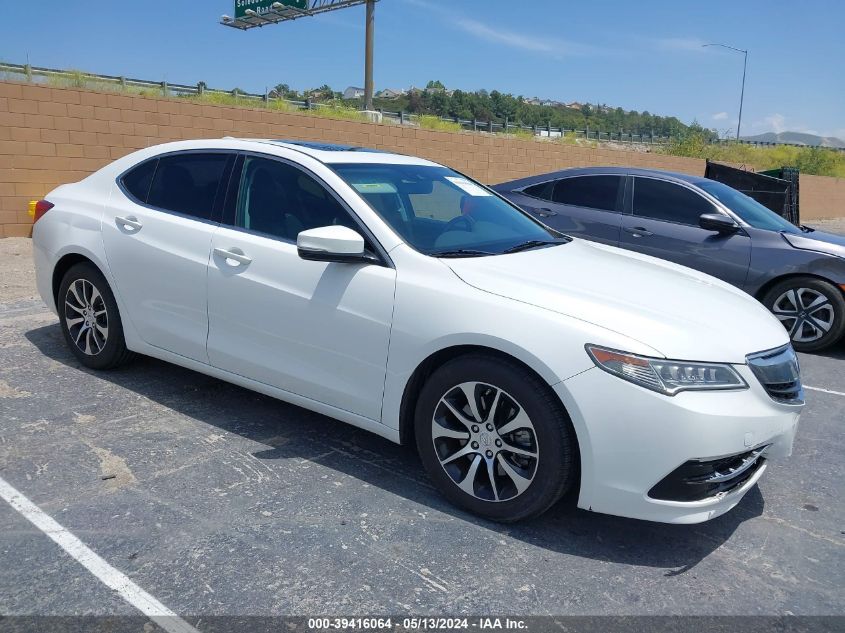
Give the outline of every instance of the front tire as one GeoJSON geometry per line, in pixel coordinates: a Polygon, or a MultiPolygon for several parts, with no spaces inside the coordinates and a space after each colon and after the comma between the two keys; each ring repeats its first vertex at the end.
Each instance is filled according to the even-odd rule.
{"type": "Polygon", "coordinates": [[[415,432],[417,446],[424,468],[439,490],[453,503],[483,517],[500,522],[512,522],[539,515],[548,509],[564,495],[576,479],[577,443],[572,425],[559,400],[549,386],[528,369],[514,362],[486,355],[474,354],[456,358],[436,370],[427,380],[420,394],[415,413],[415,432]]]}
{"type": "Polygon", "coordinates": [[[81,262],[71,267],[65,274],[59,287],[56,302],[62,330],[66,343],[79,362],[89,368],[102,370],[115,368],[129,361],[133,355],[126,347],[120,316],[115,299],[105,278],[96,266],[89,262],[81,262]]]}
{"type": "Polygon", "coordinates": [[[794,349],[803,352],[814,352],[830,347],[840,340],[845,332],[845,298],[840,290],[828,282],[813,277],[795,277],[781,282],[772,287],[763,298],[763,303],[781,322],[789,333],[794,349]]]}

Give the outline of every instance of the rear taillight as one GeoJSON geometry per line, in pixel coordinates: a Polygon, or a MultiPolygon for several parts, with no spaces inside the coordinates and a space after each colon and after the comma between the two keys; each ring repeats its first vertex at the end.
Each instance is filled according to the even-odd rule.
{"type": "Polygon", "coordinates": [[[33,218],[33,222],[37,222],[45,213],[54,207],[55,205],[46,200],[39,200],[37,201],[30,201],[29,206],[29,215],[33,218]]]}

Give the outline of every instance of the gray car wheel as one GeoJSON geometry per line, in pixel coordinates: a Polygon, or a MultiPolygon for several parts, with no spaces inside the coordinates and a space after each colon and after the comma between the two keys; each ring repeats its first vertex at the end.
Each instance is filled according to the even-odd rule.
{"type": "Polygon", "coordinates": [[[845,298],[840,290],[826,281],[810,277],[795,277],[776,284],[766,294],[763,300],[764,305],[775,315],[789,333],[794,348],[799,351],[809,352],[821,350],[837,343],[845,332],[845,298]]]}

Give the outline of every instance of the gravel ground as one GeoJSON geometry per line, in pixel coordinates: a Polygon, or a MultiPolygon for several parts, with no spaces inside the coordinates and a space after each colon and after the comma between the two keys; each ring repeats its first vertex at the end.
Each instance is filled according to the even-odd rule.
{"type": "Polygon", "coordinates": [[[0,301],[11,301],[39,297],[35,288],[34,274],[32,262],[32,244],[30,238],[12,237],[0,239],[0,301]]]}
{"type": "Polygon", "coordinates": [[[837,219],[813,220],[807,222],[807,225],[818,230],[845,235],[845,218],[835,218],[837,219]]]}
{"type": "MultiPolygon", "coordinates": [[[[844,350],[800,358],[806,383],[823,390],[810,392],[791,460],[772,464],[760,483],[732,512],[702,525],[671,526],[598,515],[560,504],[538,520],[510,526],[495,525],[462,512],[445,502],[429,484],[414,453],[358,429],[190,371],[147,358],[114,372],[93,372],[79,366],[64,345],[56,318],[35,297],[28,239],[0,239],[3,266],[0,299],[0,476],[155,598],[196,625],[199,616],[221,615],[546,614],[642,614],[845,615],[845,496],[843,481],[845,408],[844,350]]],[[[0,615],[132,614],[137,613],[4,502],[0,500],[0,615]]]]}

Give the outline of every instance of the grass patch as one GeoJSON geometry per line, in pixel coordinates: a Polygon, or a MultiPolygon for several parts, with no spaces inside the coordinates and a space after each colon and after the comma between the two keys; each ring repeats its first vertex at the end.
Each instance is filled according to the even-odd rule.
{"type": "Polygon", "coordinates": [[[738,143],[718,144],[709,144],[702,136],[692,135],[683,139],[679,139],[657,149],[660,153],[677,156],[691,157],[752,166],[758,170],[774,169],[785,166],[796,167],[804,174],[838,177],[845,177],[845,153],[828,148],[781,146],[762,147],[738,143]]]}
{"type": "Polygon", "coordinates": [[[308,111],[302,111],[310,115],[325,118],[337,120],[368,121],[366,115],[353,107],[347,106],[340,102],[335,101],[331,102],[326,102],[308,111]]]}
{"type": "Polygon", "coordinates": [[[420,115],[418,118],[419,127],[425,129],[450,132],[459,132],[463,129],[461,125],[452,121],[443,120],[434,115],[420,115]]]}

